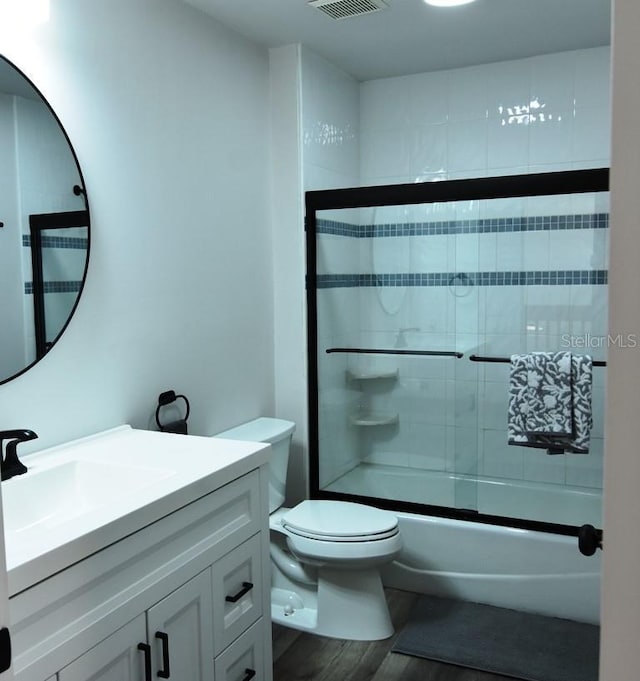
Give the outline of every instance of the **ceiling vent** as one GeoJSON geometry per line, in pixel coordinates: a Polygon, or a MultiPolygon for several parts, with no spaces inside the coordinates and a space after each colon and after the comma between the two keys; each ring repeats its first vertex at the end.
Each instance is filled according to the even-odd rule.
{"type": "Polygon", "coordinates": [[[309,5],[318,9],[332,18],[337,20],[367,14],[388,8],[388,5],[382,0],[312,0],[309,5]]]}

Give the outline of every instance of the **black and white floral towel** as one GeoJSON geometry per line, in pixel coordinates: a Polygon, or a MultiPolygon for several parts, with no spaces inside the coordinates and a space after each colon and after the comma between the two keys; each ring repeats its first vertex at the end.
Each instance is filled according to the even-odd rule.
{"type": "Polygon", "coordinates": [[[592,393],[592,359],[588,356],[577,356],[567,352],[548,353],[536,352],[524,355],[512,355],[511,360],[508,425],[508,441],[510,445],[544,448],[551,453],[588,453],[592,423],[591,397],[592,393]]]}

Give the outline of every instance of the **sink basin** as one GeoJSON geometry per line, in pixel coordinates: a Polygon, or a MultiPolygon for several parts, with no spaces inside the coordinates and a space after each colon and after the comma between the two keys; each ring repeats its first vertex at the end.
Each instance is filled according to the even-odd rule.
{"type": "Polygon", "coordinates": [[[2,498],[5,532],[21,533],[33,529],[51,529],[100,507],[115,503],[115,497],[120,500],[172,475],[174,471],[86,460],[76,460],[13,478],[2,485],[2,498]]]}
{"type": "Polygon", "coordinates": [[[6,559],[10,596],[25,589],[189,504],[267,462],[270,451],[269,445],[134,429],[125,425],[29,454],[24,460],[29,472],[2,482],[1,486],[6,559]]]}

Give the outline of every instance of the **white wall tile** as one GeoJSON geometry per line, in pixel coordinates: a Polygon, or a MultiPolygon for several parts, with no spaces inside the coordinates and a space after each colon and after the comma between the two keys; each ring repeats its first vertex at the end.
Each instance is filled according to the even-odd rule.
{"type": "Polygon", "coordinates": [[[574,52],[559,53],[534,57],[531,60],[531,100],[538,100],[547,115],[555,117],[566,112],[572,113],[574,108],[574,85],[576,56],[574,52]]]}
{"type": "Polygon", "coordinates": [[[530,232],[522,232],[523,255],[522,264],[523,270],[527,271],[548,269],[549,261],[550,239],[548,231],[538,231],[530,232]]]}
{"type": "Polygon", "coordinates": [[[573,140],[572,159],[577,162],[591,160],[597,160],[597,165],[607,165],[610,154],[610,108],[605,105],[598,107],[583,107],[576,110],[573,128],[573,140]]]}
{"type": "Polygon", "coordinates": [[[487,67],[476,67],[457,69],[449,71],[448,84],[448,118],[450,122],[474,120],[487,118],[487,67]]]}
{"type": "Polygon", "coordinates": [[[489,477],[517,479],[522,479],[524,472],[524,452],[525,448],[508,445],[505,429],[496,430],[486,429],[483,432],[483,443],[482,474],[489,477]]]}
{"type": "Polygon", "coordinates": [[[497,270],[497,253],[498,235],[495,233],[485,233],[480,236],[478,247],[478,269],[483,272],[491,272],[497,270]]]}
{"type": "Polygon", "coordinates": [[[487,103],[488,118],[506,122],[510,116],[517,116],[529,106],[531,99],[531,61],[526,59],[494,64],[485,67],[486,71],[487,103]]]}
{"type": "Polygon", "coordinates": [[[362,167],[367,177],[387,178],[411,175],[411,150],[409,134],[406,130],[398,129],[390,129],[386,130],[363,130],[361,138],[361,155],[362,167]]]}
{"type": "Polygon", "coordinates": [[[448,120],[449,105],[448,94],[448,87],[449,71],[418,74],[407,80],[409,87],[409,124],[413,127],[421,127],[444,123],[448,120]]]}
{"type": "Polygon", "coordinates": [[[475,171],[477,176],[486,174],[488,151],[488,125],[486,119],[459,122],[448,123],[447,132],[448,169],[451,173],[459,171],[475,171]]]}
{"type": "Polygon", "coordinates": [[[573,112],[570,108],[556,112],[552,120],[539,121],[529,124],[530,165],[568,163],[572,162],[573,138],[573,112]]]}
{"type": "Polygon", "coordinates": [[[405,129],[410,122],[409,113],[410,77],[399,77],[368,81],[361,84],[360,89],[360,127],[365,132],[396,129],[405,129]]]}
{"type": "Polygon", "coordinates": [[[444,172],[447,168],[447,133],[446,124],[427,126],[413,130],[410,139],[410,173],[418,177],[423,177],[431,174],[444,172]]]}
{"type": "Polygon", "coordinates": [[[544,449],[535,449],[531,448],[523,457],[523,478],[528,481],[537,482],[561,484],[565,484],[566,470],[566,457],[562,455],[548,455],[544,449]]]}
{"type": "Polygon", "coordinates": [[[575,55],[575,102],[576,110],[597,106],[608,107],[610,99],[611,68],[610,57],[611,52],[609,47],[596,48],[577,51],[575,55]]]}
{"type": "Polygon", "coordinates": [[[527,165],[529,158],[529,129],[527,125],[510,124],[501,119],[491,119],[488,123],[488,167],[490,171],[497,168],[521,167],[527,165]]]}

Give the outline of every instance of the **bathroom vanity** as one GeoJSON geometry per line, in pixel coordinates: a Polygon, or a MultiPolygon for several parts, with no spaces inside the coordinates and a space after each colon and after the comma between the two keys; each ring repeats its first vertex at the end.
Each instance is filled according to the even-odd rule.
{"type": "Polygon", "coordinates": [[[180,681],[272,681],[268,513],[267,509],[269,445],[135,430],[126,426],[27,457],[28,473],[3,485],[14,674],[19,681],[146,681],[163,677],[180,681]]]}

